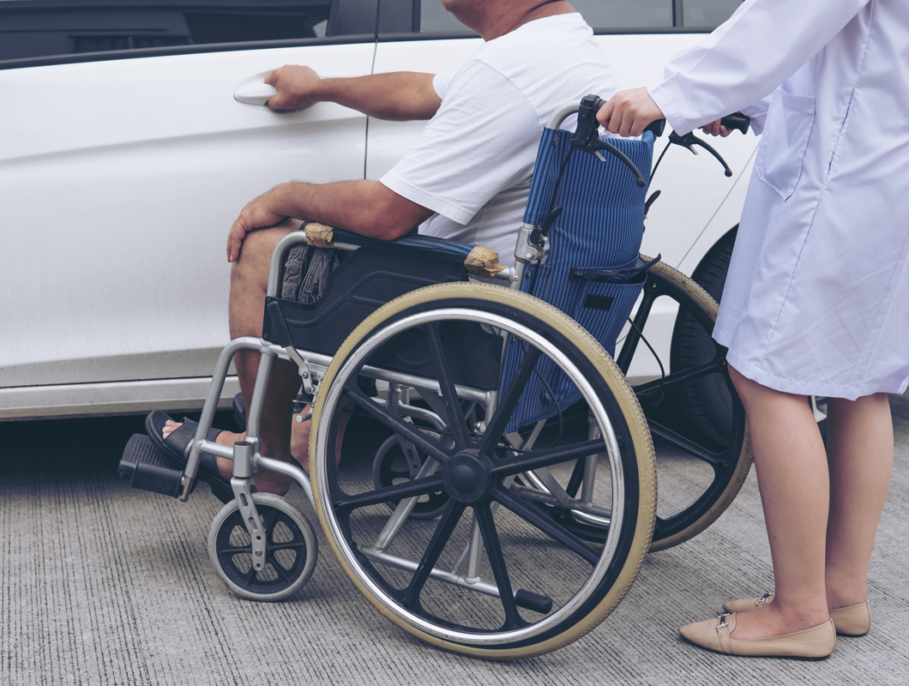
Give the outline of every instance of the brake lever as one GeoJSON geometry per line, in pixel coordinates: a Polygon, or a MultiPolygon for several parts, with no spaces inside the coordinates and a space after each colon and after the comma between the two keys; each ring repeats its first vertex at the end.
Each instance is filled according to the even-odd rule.
{"type": "Polygon", "coordinates": [[[582,99],[578,112],[577,130],[570,140],[572,148],[590,153],[597,157],[600,161],[605,162],[605,158],[600,151],[605,151],[615,156],[632,171],[635,176],[638,187],[646,187],[646,181],[641,173],[630,159],[617,148],[599,137],[599,123],[596,119],[596,114],[605,102],[602,98],[595,95],[588,95],[582,99]]]}
{"type": "Polygon", "coordinates": [[[711,146],[703,140],[694,135],[693,132],[686,134],[682,136],[673,131],[669,135],[669,139],[670,143],[678,145],[687,149],[694,154],[698,154],[693,146],[698,145],[702,147],[719,161],[724,168],[725,177],[730,177],[734,174],[721,155],[711,146]]]}

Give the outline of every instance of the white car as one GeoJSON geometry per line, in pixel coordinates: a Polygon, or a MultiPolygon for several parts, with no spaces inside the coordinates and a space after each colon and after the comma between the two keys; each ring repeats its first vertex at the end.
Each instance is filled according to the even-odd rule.
{"type": "MultiPolygon", "coordinates": [[[[270,92],[261,81],[271,70],[285,64],[308,64],[323,76],[353,76],[401,70],[435,72],[456,68],[481,41],[445,12],[438,0],[276,0],[265,5],[254,0],[143,1],[5,0],[0,3],[0,195],[3,259],[0,317],[0,420],[197,408],[202,405],[218,353],[228,340],[227,301],[230,268],[225,258],[226,231],[245,202],[277,184],[295,178],[316,182],[381,176],[406,152],[424,124],[380,122],[333,103],[320,103],[293,113],[274,113],[264,106],[270,92]]],[[[758,139],[737,134],[715,143],[735,174],[727,179],[714,158],[673,149],[661,166],[654,185],[664,192],[650,211],[642,251],[702,280],[718,298],[758,139]]],[[[731,15],[741,0],[575,0],[626,88],[660,81],[664,64],[731,15]]],[[[650,342],[667,356],[674,313],[670,304],[650,342]]],[[[628,376],[653,376],[652,362],[636,360],[628,376]]],[[[233,376],[224,389],[225,402],[239,389],[233,376]]]]}

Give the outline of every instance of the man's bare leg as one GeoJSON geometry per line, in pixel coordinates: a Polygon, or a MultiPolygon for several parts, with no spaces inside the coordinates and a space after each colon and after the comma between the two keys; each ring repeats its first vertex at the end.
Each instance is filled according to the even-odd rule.
{"type": "MultiPolygon", "coordinates": [[[[288,220],[277,227],[250,232],[244,242],[239,260],[234,263],[231,273],[231,285],[229,307],[230,335],[232,340],[243,336],[261,338],[269,269],[274,248],[281,239],[299,227],[300,221],[288,220]]],[[[273,363],[260,420],[260,449],[262,454],[286,462],[291,461],[290,441],[293,401],[301,384],[296,364],[276,359],[273,363]]],[[[252,407],[252,397],[261,355],[255,351],[243,350],[238,352],[234,359],[242,392],[247,408],[252,407]]],[[[254,477],[257,488],[264,492],[282,494],[290,488],[290,478],[270,472],[259,472],[254,477]]],[[[218,458],[219,470],[224,478],[229,478],[232,468],[231,461],[218,458]]],[[[234,439],[222,433],[218,441],[232,446],[234,439]]]]}
{"type": "MultiPolygon", "coordinates": [[[[251,232],[244,243],[240,258],[232,268],[229,314],[231,340],[243,336],[261,337],[268,277],[272,253],[278,242],[287,234],[299,228],[301,222],[289,219],[276,227],[251,232]]],[[[292,363],[276,360],[273,365],[260,424],[261,453],[287,462],[293,457],[305,471],[309,472],[309,451],[310,421],[292,421],[292,404],[300,385],[297,367],[292,363]]],[[[252,395],[259,364],[260,353],[246,350],[238,352],[234,360],[247,409],[251,407],[252,395]]],[[[260,472],[253,476],[257,487],[262,492],[282,494],[290,488],[290,479],[270,472],[260,472]]],[[[215,440],[220,444],[231,448],[235,442],[245,440],[247,434],[222,431],[215,440]]],[[[232,462],[218,457],[219,474],[228,480],[232,473],[232,462]]],[[[163,433],[165,438],[181,424],[168,420],[163,433]]],[[[349,417],[346,413],[341,419],[338,436],[343,435],[349,417]]],[[[340,459],[340,443],[339,439],[336,459],[340,459]]],[[[311,410],[308,405],[303,412],[311,410]]]]}

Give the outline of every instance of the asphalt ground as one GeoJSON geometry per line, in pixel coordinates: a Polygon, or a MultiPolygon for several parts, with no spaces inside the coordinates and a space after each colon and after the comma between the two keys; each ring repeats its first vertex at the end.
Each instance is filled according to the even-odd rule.
{"type": "MultiPolygon", "coordinates": [[[[487,662],[434,649],[400,630],[369,606],[336,562],[301,491],[295,487],[289,497],[317,527],[322,551],[313,577],[297,595],[276,604],[239,600],[216,576],[205,549],[209,526],[222,505],[202,485],[187,503],[129,488],[116,474],[122,449],[131,434],[143,431],[143,417],[0,423],[0,547],[0,683],[18,686],[54,684],[521,684],[909,684],[909,641],[902,632],[909,623],[909,548],[905,545],[909,518],[909,397],[892,397],[897,449],[894,474],[872,561],[869,597],[874,615],[873,631],[864,638],[841,638],[833,656],[822,662],[735,658],[697,650],[678,638],[677,626],[717,614],[724,600],[758,594],[773,587],[769,553],[754,471],[730,508],[709,530],[675,548],[649,555],[627,597],[597,629],[559,651],[519,662],[487,662]]],[[[359,444],[345,444],[345,451],[372,450],[379,438],[362,431],[359,444]]],[[[559,573],[559,560],[552,560],[553,575],[559,573]]]]}

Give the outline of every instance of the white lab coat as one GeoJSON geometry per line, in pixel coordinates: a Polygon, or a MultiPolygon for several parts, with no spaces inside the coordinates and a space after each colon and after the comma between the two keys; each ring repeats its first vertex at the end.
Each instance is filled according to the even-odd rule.
{"type": "Polygon", "coordinates": [[[713,337],[729,348],[728,361],[748,378],[780,391],[853,399],[876,392],[904,393],[909,383],[909,0],[827,0],[823,3],[794,0],[747,0],[737,12],[698,46],[668,64],[664,83],[648,90],[674,129],[682,134],[739,109],[752,116],[756,131],[763,132],[713,337]]]}

